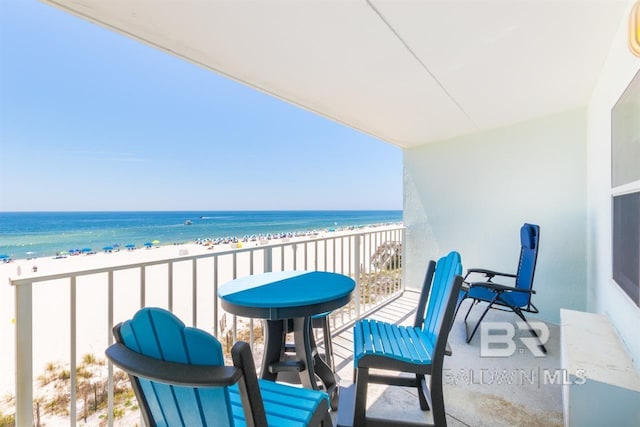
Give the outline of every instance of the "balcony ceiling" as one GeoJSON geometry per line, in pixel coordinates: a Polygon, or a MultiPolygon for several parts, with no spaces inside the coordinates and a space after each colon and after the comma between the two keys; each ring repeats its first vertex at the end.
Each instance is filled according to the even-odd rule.
{"type": "Polygon", "coordinates": [[[311,111],[401,147],[407,148],[518,122],[536,117],[586,105],[619,24],[625,19],[627,0],[521,0],[412,1],[408,0],[296,0],[245,1],[164,0],[43,0],[48,3],[311,111]]]}

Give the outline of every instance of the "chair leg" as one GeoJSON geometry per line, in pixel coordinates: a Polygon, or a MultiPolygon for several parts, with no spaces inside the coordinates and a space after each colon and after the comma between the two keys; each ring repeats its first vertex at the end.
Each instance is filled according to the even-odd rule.
{"type": "Polygon", "coordinates": [[[460,297],[457,303],[455,313],[454,311],[453,319],[455,320],[456,317],[459,309],[462,303],[467,297],[467,293],[466,291],[462,291],[460,292],[462,296],[460,297]]]}
{"type": "Polygon", "coordinates": [[[321,426],[324,427],[333,427],[333,421],[329,412],[330,411],[327,411],[323,420],[322,421],[321,426]]]}
{"type": "Polygon", "coordinates": [[[329,316],[325,316],[322,320],[323,337],[324,343],[325,356],[325,360],[333,372],[335,372],[335,367],[333,351],[332,343],[332,339],[330,327],[329,316]]]}
{"type": "Polygon", "coordinates": [[[423,383],[425,382],[425,376],[420,374],[416,374],[416,384],[419,403],[420,407],[422,411],[426,411],[430,410],[430,408],[427,400],[425,394],[423,387],[423,383]]]}
{"type": "Polygon", "coordinates": [[[478,302],[479,301],[474,299],[471,303],[467,312],[463,320],[465,327],[465,334],[467,338],[467,342],[468,344],[470,340],[469,336],[468,331],[467,319],[470,313],[473,308],[478,302]]]}
{"type": "MultiPolygon", "coordinates": [[[[484,312],[482,314],[480,318],[477,322],[470,336],[469,336],[467,332],[467,343],[469,343],[472,339],[480,325],[480,324],[488,312],[492,307],[497,298],[498,298],[499,294],[498,293],[488,305],[484,312]]],[[[467,317],[465,317],[465,331],[467,326],[466,319],[467,317]]],[[[468,315],[470,311],[466,314],[468,315]]]]}
{"type": "Polygon", "coordinates": [[[355,393],[354,414],[353,427],[366,427],[366,413],[367,393],[369,378],[369,368],[358,367],[356,370],[355,393]]]}
{"type": "Polygon", "coordinates": [[[429,388],[432,401],[432,413],[434,422],[434,426],[438,427],[447,425],[443,391],[443,387],[442,366],[438,369],[435,369],[432,375],[431,375],[429,388]]]}
{"type": "Polygon", "coordinates": [[[516,307],[512,307],[513,311],[526,323],[529,328],[530,333],[537,338],[539,343],[538,346],[542,352],[546,354],[547,350],[536,331],[534,330],[520,309],[516,307]]]}

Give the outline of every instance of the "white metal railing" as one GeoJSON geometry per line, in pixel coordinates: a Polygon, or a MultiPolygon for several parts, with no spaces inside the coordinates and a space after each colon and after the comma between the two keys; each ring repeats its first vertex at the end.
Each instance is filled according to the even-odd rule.
{"type": "MultiPolygon", "coordinates": [[[[34,387],[39,386],[34,380],[34,344],[44,337],[34,336],[34,296],[44,287],[55,290],[61,308],[68,305],[69,369],[68,409],[69,425],[75,426],[77,419],[78,354],[86,351],[84,339],[78,339],[78,328],[86,329],[85,322],[79,321],[78,291],[91,294],[90,303],[97,307],[92,312],[104,326],[100,328],[107,337],[94,346],[102,351],[114,342],[111,331],[115,324],[130,317],[136,309],[150,305],[162,306],[177,313],[187,324],[190,320],[192,326],[208,330],[221,340],[236,341],[239,333],[238,324],[242,324],[241,332],[249,328],[248,340],[256,352],[262,351],[262,346],[255,337],[253,319],[241,319],[223,312],[217,297],[218,286],[226,281],[255,273],[286,270],[318,270],[335,272],[351,276],[357,283],[351,304],[333,312],[330,319],[334,332],[346,327],[368,312],[400,295],[404,289],[401,266],[404,230],[401,225],[376,227],[348,232],[331,233],[327,236],[285,239],[280,242],[255,242],[232,248],[144,262],[14,279],[9,281],[15,288],[16,310],[16,406],[15,421],[18,426],[34,426],[34,387]],[[105,289],[106,298],[100,299],[98,289],[105,289]],[[95,289],[86,290],[88,281],[95,289]],[[68,300],[63,296],[68,292],[68,300]]],[[[110,427],[114,422],[114,396],[113,365],[107,363],[107,405],[106,416],[110,427]]]]}

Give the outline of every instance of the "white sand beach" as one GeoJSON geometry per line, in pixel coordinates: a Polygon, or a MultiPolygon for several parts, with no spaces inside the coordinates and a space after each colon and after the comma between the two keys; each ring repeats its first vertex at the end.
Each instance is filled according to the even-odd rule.
{"type": "MultiPolygon", "coordinates": [[[[0,395],[14,392],[14,374],[15,358],[15,287],[10,285],[10,280],[38,277],[75,271],[97,269],[110,266],[140,263],[179,256],[180,253],[191,255],[208,251],[204,246],[193,244],[136,250],[73,256],[59,259],[39,258],[0,264],[0,322],[0,341],[4,350],[0,354],[0,365],[6,367],[0,380],[0,395]]],[[[69,332],[70,312],[69,279],[61,279],[33,285],[34,370],[37,376],[48,361],[69,360],[69,332]]],[[[89,352],[101,356],[104,350],[108,329],[106,323],[106,273],[79,277],[77,281],[77,292],[78,356],[89,352]]],[[[132,303],[130,309],[117,304],[124,312],[133,313],[139,302],[136,286],[132,286],[130,293],[117,297],[119,301],[132,303]]],[[[157,269],[149,268],[147,275],[149,301],[159,301],[157,288],[151,285],[159,280],[157,269]]],[[[132,270],[121,273],[115,282],[119,292],[126,291],[126,281],[139,281],[139,273],[132,270]]],[[[224,262],[218,268],[225,269],[224,262]]]]}
{"type": "MultiPolygon", "coordinates": [[[[109,316],[109,297],[113,302],[113,325],[128,319],[142,306],[155,306],[170,308],[188,325],[194,325],[193,305],[196,300],[195,326],[213,333],[215,324],[222,330],[221,319],[223,311],[219,308],[217,323],[214,317],[215,297],[215,283],[219,286],[235,278],[264,271],[266,248],[270,248],[272,270],[314,269],[350,273],[354,255],[352,250],[341,246],[353,230],[321,231],[319,235],[294,237],[268,241],[254,241],[208,246],[196,243],[180,244],[105,253],[83,254],[61,258],[39,258],[0,264],[0,310],[0,342],[4,351],[0,352],[0,365],[4,367],[0,381],[0,412],[11,412],[7,397],[15,394],[16,323],[15,286],[32,286],[34,399],[44,393],[48,401],[51,392],[42,387],[39,380],[52,364],[68,371],[71,358],[71,318],[75,314],[76,336],[76,362],[79,366],[87,354],[104,361],[104,351],[112,338],[109,316]],[[72,310],[71,276],[75,277],[75,310],[72,310]],[[112,286],[108,286],[110,273],[113,277],[112,286]],[[56,275],[62,277],[42,281],[56,275]]],[[[361,259],[367,259],[382,239],[378,238],[363,245],[361,259]]],[[[397,224],[360,228],[355,234],[399,228],[397,224]]],[[[63,416],[58,421],[49,416],[46,425],[64,425],[69,420],[63,416]]],[[[102,368],[95,374],[106,380],[106,370],[102,368]]],[[[261,346],[256,346],[254,356],[260,358],[261,346]]],[[[228,316],[227,325],[231,324],[232,316],[228,316]]],[[[247,319],[240,319],[238,323],[243,324],[247,319]]]]}
{"type": "MultiPolygon", "coordinates": [[[[216,245],[213,250],[204,245],[192,243],[106,253],[71,256],[62,259],[42,258],[18,260],[0,265],[0,310],[0,341],[4,350],[0,354],[0,364],[5,368],[0,379],[0,397],[15,393],[15,286],[9,286],[10,280],[30,279],[73,271],[86,271],[115,266],[133,265],[166,259],[226,253],[217,257],[217,271],[214,266],[212,257],[197,260],[197,327],[213,332],[213,310],[215,299],[213,284],[216,271],[219,286],[234,278],[251,274],[249,251],[239,251],[234,255],[230,245],[216,245]],[[233,260],[236,256],[236,267],[234,273],[233,260]]],[[[47,363],[61,361],[68,363],[70,359],[70,280],[66,278],[37,283],[33,287],[33,357],[34,379],[43,372],[47,363]]],[[[77,359],[88,353],[102,358],[111,333],[108,323],[108,273],[85,275],[78,274],[76,291],[77,359]]],[[[141,305],[140,267],[114,272],[113,297],[114,301],[113,324],[131,317],[141,305]]],[[[192,260],[173,263],[173,311],[188,324],[191,324],[193,295],[192,260]]],[[[169,282],[167,264],[145,267],[145,305],[168,307],[169,282]]],[[[289,246],[285,251],[277,248],[273,251],[274,265],[286,269],[305,268],[299,252],[295,267],[293,263],[293,252],[289,246]]],[[[318,269],[324,266],[324,257],[331,261],[333,248],[330,244],[314,253],[314,246],[309,243],[307,268],[313,268],[313,262],[319,262],[318,269]]],[[[255,272],[261,272],[263,264],[262,251],[254,251],[252,258],[255,272]]],[[[316,237],[330,237],[349,234],[349,231],[325,232],[316,237]]],[[[242,242],[243,248],[262,246],[265,242],[242,242]]],[[[309,241],[311,236],[286,239],[288,243],[299,241],[309,241]]],[[[283,241],[270,242],[277,245],[283,241]]],[[[386,227],[375,227],[380,230],[386,227]]]]}

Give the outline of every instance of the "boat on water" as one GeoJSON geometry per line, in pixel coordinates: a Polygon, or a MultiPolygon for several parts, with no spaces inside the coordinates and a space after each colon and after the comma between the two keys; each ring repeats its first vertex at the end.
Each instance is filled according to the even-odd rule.
{"type": "Polygon", "coordinates": [[[187,220],[183,223],[186,225],[192,225],[192,221],[191,220],[187,220]]]}

